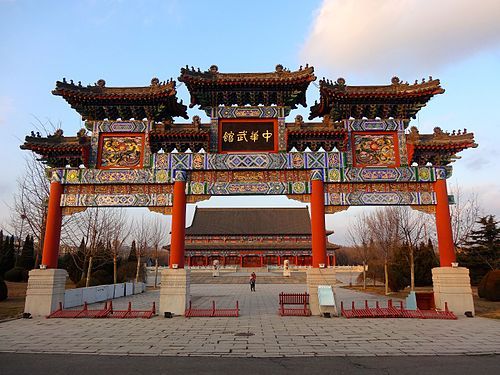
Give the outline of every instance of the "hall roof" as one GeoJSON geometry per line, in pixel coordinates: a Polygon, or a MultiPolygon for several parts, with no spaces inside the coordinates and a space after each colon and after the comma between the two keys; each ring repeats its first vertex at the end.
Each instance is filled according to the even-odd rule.
{"type": "Polygon", "coordinates": [[[75,85],[72,80],[68,82],[64,79],[56,82],[56,88],[51,92],[55,95],[61,96],[82,116],[83,120],[101,120],[106,119],[115,120],[119,118],[126,120],[133,118],[141,120],[146,117],[148,120],[161,121],[179,116],[187,119],[187,107],[177,101],[175,85],[175,81],[160,82],[157,78],[152,78],[150,86],[140,87],[106,87],[106,82],[100,78],[94,86],[82,86],[80,82],[75,85]]]}
{"type": "Polygon", "coordinates": [[[348,86],[343,78],[339,78],[334,82],[324,79],[320,80],[320,101],[311,107],[309,119],[322,116],[330,115],[333,121],[352,118],[389,118],[410,119],[416,117],[416,113],[435,95],[444,93],[445,89],[441,88],[439,79],[434,79],[430,76],[428,81],[416,82],[414,84],[404,83],[397,77],[392,77],[391,85],[377,86],[348,86]]]}
{"type": "Polygon", "coordinates": [[[187,66],[181,69],[181,74],[178,79],[185,84],[191,95],[190,108],[199,105],[203,109],[211,107],[237,105],[241,106],[248,105],[256,106],[261,105],[269,106],[274,105],[296,108],[298,104],[306,107],[306,91],[309,83],[315,80],[314,68],[307,66],[296,71],[291,71],[278,64],[274,72],[258,73],[219,73],[217,65],[212,65],[209,70],[203,72],[187,66]]]}
{"type": "Polygon", "coordinates": [[[205,235],[311,235],[311,226],[308,207],[298,208],[198,208],[197,206],[193,220],[192,225],[186,229],[186,235],[194,236],[205,235]]]}

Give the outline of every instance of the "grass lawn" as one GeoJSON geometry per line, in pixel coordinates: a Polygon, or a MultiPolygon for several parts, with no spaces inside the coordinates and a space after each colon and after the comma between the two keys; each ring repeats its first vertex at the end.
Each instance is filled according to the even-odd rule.
{"type": "Polygon", "coordinates": [[[8,291],[8,298],[0,303],[0,321],[6,319],[19,317],[23,313],[27,284],[27,282],[13,282],[5,281],[7,285],[8,291]]]}
{"type": "MultiPolygon", "coordinates": [[[[6,319],[15,318],[19,318],[24,311],[25,297],[26,296],[27,282],[13,282],[5,281],[7,285],[8,291],[8,298],[4,301],[0,302],[0,321],[6,319]]],[[[66,285],[66,289],[74,288],[75,286],[69,279],[66,285]]]]}

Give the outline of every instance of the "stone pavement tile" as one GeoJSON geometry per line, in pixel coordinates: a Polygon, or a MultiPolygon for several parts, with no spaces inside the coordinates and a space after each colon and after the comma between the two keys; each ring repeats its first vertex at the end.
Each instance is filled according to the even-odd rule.
{"type": "MultiPolygon", "coordinates": [[[[77,352],[87,353],[93,350],[99,354],[137,354],[171,356],[199,355],[253,357],[261,355],[280,357],[285,356],[311,356],[336,355],[340,356],[377,355],[474,354],[498,353],[500,349],[500,327],[496,321],[479,318],[470,319],[460,318],[456,321],[443,321],[400,319],[355,319],[307,317],[278,317],[277,312],[277,296],[280,291],[297,291],[298,285],[260,285],[258,297],[249,295],[248,291],[240,285],[192,285],[193,301],[211,303],[212,298],[227,303],[239,299],[242,312],[241,318],[182,318],[166,319],[158,317],[149,320],[141,319],[116,320],[72,319],[39,319],[11,321],[0,324],[0,351],[77,352]],[[251,332],[254,336],[244,337],[234,334],[251,332]]],[[[130,298],[135,305],[141,303],[147,306],[160,297],[156,291],[130,298]]],[[[366,296],[345,289],[341,294],[346,298],[361,300],[366,296]]],[[[121,302],[124,306],[128,303],[125,298],[121,302]]]]}

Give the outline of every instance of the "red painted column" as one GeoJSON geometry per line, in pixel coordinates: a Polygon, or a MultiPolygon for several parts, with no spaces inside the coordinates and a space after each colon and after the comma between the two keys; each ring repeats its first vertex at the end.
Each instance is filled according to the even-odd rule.
{"type": "Polygon", "coordinates": [[[295,259],[295,265],[298,266],[298,257],[296,254],[295,259]]]}
{"type": "Polygon", "coordinates": [[[325,206],[324,185],[321,171],[314,170],[312,174],[311,179],[311,222],[312,244],[312,264],[313,268],[319,268],[319,264],[326,264],[327,259],[326,246],[325,214],[325,206]]]}
{"type": "Polygon", "coordinates": [[[244,256],[240,255],[240,266],[242,269],[243,265],[243,257],[244,256]]]}
{"type": "Polygon", "coordinates": [[[439,254],[441,267],[451,267],[451,264],[456,261],[456,257],[454,247],[451,223],[447,190],[446,179],[438,179],[435,183],[435,190],[437,203],[436,206],[436,222],[439,254]]]}
{"type": "Polygon", "coordinates": [[[327,255],[327,265],[326,263],[327,267],[330,267],[330,255],[327,255]]]}
{"type": "Polygon", "coordinates": [[[59,251],[60,240],[62,220],[62,210],[60,205],[63,188],[60,182],[54,180],[50,185],[50,190],[46,223],[42,260],[41,264],[45,265],[48,268],[57,268],[59,251]]]}
{"type": "Polygon", "coordinates": [[[185,191],[186,179],[186,173],[182,171],[176,171],[175,177],[173,197],[172,222],[171,252],[170,259],[170,267],[171,269],[173,264],[177,264],[177,268],[184,268],[185,235],[186,204],[186,195],[185,191]]]}
{"type": "Polygon", "coordinates": [[[280,266],[281,264],[281,256],[277,256],[277,265],[280,266]]]}
{"type": "Polygon", "coordinates": [[[263,267],[264,263],[263,261],[263,257],[261,254],[260,259],[260,267],[263,267]]]}

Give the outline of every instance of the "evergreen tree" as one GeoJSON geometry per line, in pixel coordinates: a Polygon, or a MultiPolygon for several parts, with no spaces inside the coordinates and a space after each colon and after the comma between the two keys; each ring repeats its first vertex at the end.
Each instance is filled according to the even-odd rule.
{"type": "Polygon", "coordinates": [[[75,284],[79,282],[82,278],[82,274],[83,264],[85,257],[85,242],[83,237],[81,243],[76,253],[74,254],[67,253],[63,257],[61,266],[68,272],[69,277],[75,284]]]}
{"type": "Polygon", "coordinates": [[[477,221],[479,228],[472,231],[464,248],[459,250],[458,257],[459,263],[469,268],[472,283],[476,285],[488,271],[500,268],[500,231],[499,222],[495,220],[495,216],[490,215],[481,218],[477,221]]]}
{"type": "Polygon", "coordinates": [[[408,244],[404,244],[394,252],[393,257],[388,269],[388,281],[389,287],[391,291],[396,292],[401,290],[410,285],[410,266],[406,255],[408,252],[408,244]]]}
{"type": "Polygon", "coordinates": [[[5,240],[3,246],[3,254],[0,260],[0,276],[2,277],[6,272],[14,267],[15,263],[15,256],[14,237],[12,236],[5,240]]]}
{"type": "Polygon", "coordinates": [[[27,235],[25,240],[23,246],[21,253],[16,262],[16,266],[23,269],[27,271],[33,269],[34,265],[34,242],[33,237],[27,235]]]}
{"type": "Polygon", "coordinates": [[[432,285],[432,268],[439,266],[439,262],[437,257],[431,240],[429,238],[427,244],[421,243],[416,250],[415,255],[415,286],[427,286],[432,285]]]}
{"type": "Polygon", "coordinates": [[[0,230],[0,259],[2,258],[3,254],[3,250],[4,246],[3,248],[4,241],[3,230],[0,230]]]}
{"type": "Polygon", "coordinates": [[[129,262],[137,263],[137,255],[136,244],[135,240],[133,240],[131,245],[131,249],[127,260],[129,262]]]}

